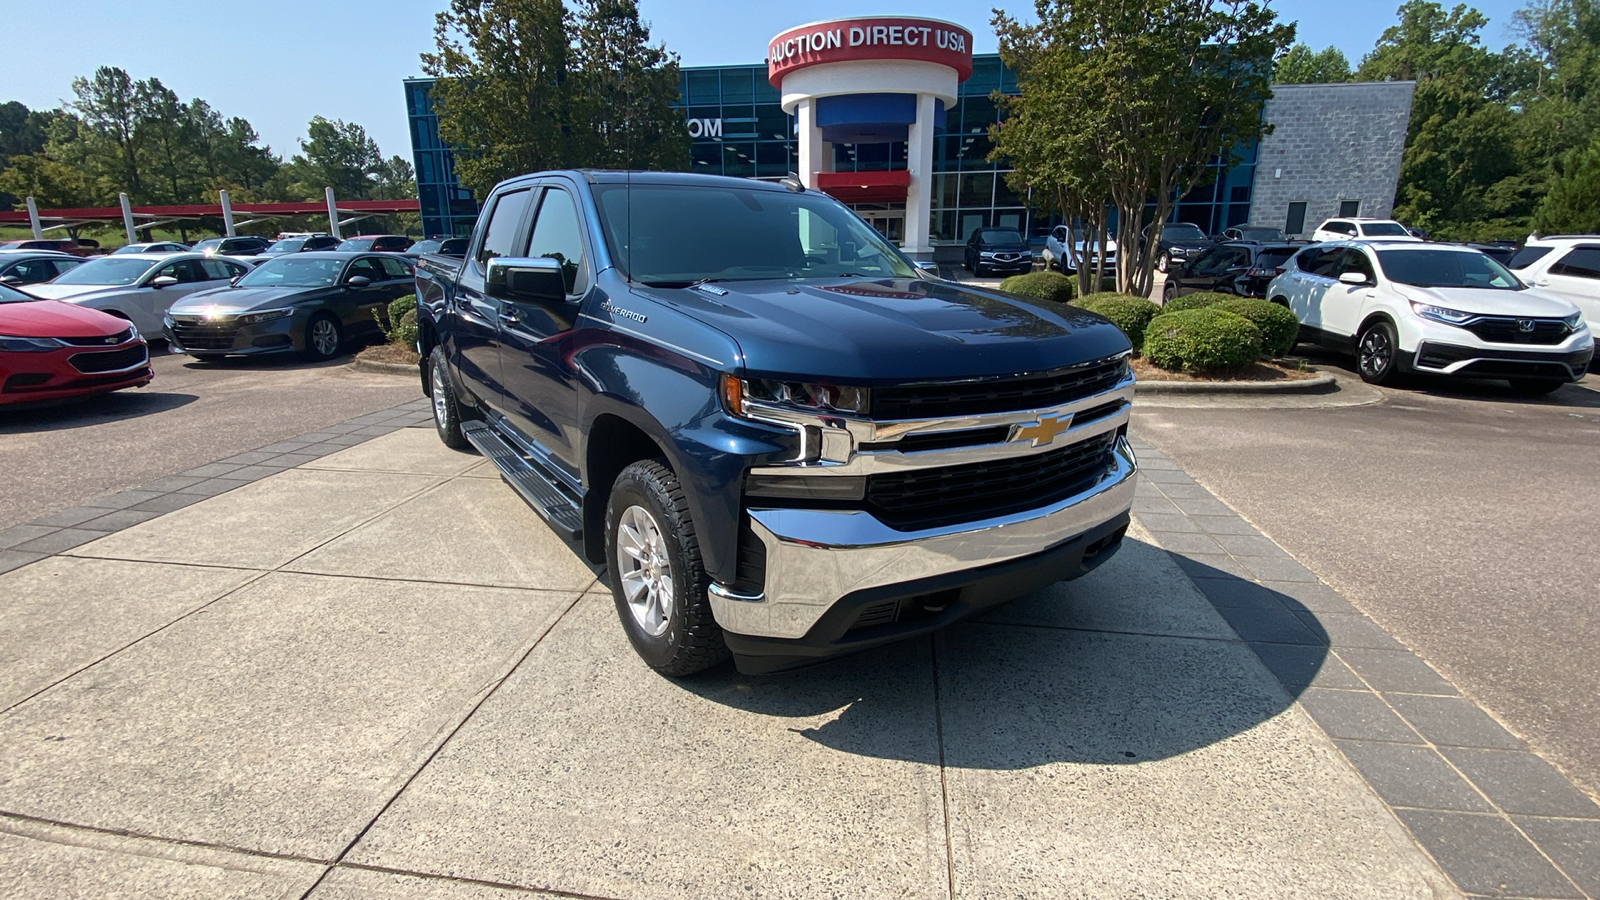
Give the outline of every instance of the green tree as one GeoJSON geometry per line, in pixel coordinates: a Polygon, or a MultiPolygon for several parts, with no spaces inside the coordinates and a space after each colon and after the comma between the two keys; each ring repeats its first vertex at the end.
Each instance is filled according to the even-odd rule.
{"type": "MultiPolygon", "coordinates": [[[[47,142],[49,125],[55,118],[63,114],[58,110],[35,111],[15,100],[0,104],[0,172],[4,172],[10,158],[43,152],[47,142]]],[[[10,210],[21,198],[4,191],[0,191],[0,210],[10,210]]]]}
{"type": "Polygon", "coordinates": [[[147,199],[162,203],[181,204],[199,199],[204,175],[193,132],[187,121],[187,110],[176,94],[154,77],[136,84],[136,136],[146,158],[143,169],[148,174],[150,195],[147,199]]]}
{"type": "MultiPolygon", "coordinates": [[[[1119,222],[1121,251],[1117,263],[1117,290],[1148,294],[1153,276],[1160,226],[1169,215],[1180,187],[1200,182],[1213,160],[1257,139],[1266,131],[1260,112],[1270,93],[1272,62],[1293,42],[1294,26],[1279,24],[1272,9],[1242,0],[1038,0],[1039,23],[1027,26],[998,11],[994,20],[1005,60],[1017,67],[1020,96],[1015,102],[997,96],[1008,117],[992,129],[996,157],[1015,157],[1033,166],[1052,148],[1083,160],[1098,158],[1100,171],[1085,184],[1102,183],[1119,222]],[[1152,239],[1141,246],[1135,241],[1151,197],[1154,201],[1152,239]]],[[[1021,176],[1027,184],[1047,183],[1048,171],[1021,176]]]]}
{"type": "Polygon", "coordinates": [[[417,192],[414,171],[410,163],[401,157],[396,155],[380,163],[375,173],[376,183],[373,192],[373,199],[399,199],[416,198],[417,192]]]}
{"type": "Polygon", "coordinates": [[[115,195],[105,183],[78,167],[58,161],[43,152],[11,157],[5,170],[0,173],[0,191],[19,197],[34,197],[39,207],[46,209],[72,209],[105,205],[115,195]]]}
{"type": "Polygon", "coordinates": [[[1533,218],[1533,228],[1540,234],[1600,234],[1600,134],[1592,138],[1588,146],[1568,151],[1555,165],[1555,175],[1533,218]]]}
{"type": "Polygon", "coordinates": [[[1334,83],[1351,81],[1351,68],[1345,55],[1335,47],[1330,46],[1321,51],[1312,51],[1307,44],[1297,43],[1279,59],[1274,69],[1273,82],[1285,84],[1334,83]]]}
{"type": "Polygon", "coordinates": [[[99,67],[91,78],[75,78],[71,83],[76,99],[70,105],[79,115],[89,131],[85,138],[96,137],[107,146],[107,154],[91,153],[92,157],[100,157],[111,163],[118,183],[133,196],[144,198],[144,181],[141,155],[142,143],[137,132],[140,121],[140,100],[137,86],[127,72],[115,67],[99,67]]]}
{"type": "Polygon", "coordinates": [[[440,137],[454,147],[456,173],[461,183],[481,199],[498,182],[511,176],[563,166],[567,158],[563,127],[568,122],[566,81],[569,50],[567,12],[561,0],[450,0],[449,9],[436,14],[435,38],[438,52],[421,54],[424,70],[437,79],[430,97],[439,118],[440,137]]]}
{"type": "Polygon", "coordinates": [[[291,161],[296,180],[302,185],[301,191],[311,196],[322,196],[324,187],[332,187],[337,198],[357,200],[369,198],[375,186],[372,176],[378,173],[384,162],[377,145],[359,124],[315,116],[308,125],[308,137],[300,142],[302,152],[291,161]]]}
{"type": "Polygon", "coordinates": [[[671,108],[678,95],[678,59],[661,45],[651,45],[648,26],[640,21],[637,0],[577,0],[574,39],[570,58],[574,69],[566,86],[572,98],[569,107],[571,122],[567,164],[582,167],[682,170],[688,168],[690,141],[681,111],[671,108]]]}

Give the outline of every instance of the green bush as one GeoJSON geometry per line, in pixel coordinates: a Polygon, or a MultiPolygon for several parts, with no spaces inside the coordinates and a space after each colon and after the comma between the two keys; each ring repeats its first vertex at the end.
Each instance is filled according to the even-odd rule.
{"type": "Polygon", "coordinates": [[[1041,271],[1007,277],[1000,285],[1000,290],[1034,299],[1064,303],[1071,302],[1075,292],[1075,280],[1059,273],[1048,271],[1041,271]]]}
{"type": "Polygon", "coordinates": [[[1210,308],[1237,314],[1251,321],[1261,333],[1263,355],[1268,358],[1275,358],[1287,354],[1296,342],[1300,324],[1294,313],[1285,306],[1261,299],[1240,297],[1217,303],[1210,308]]]}
{"type": "Polygon", "coordinates": [[[1129,295],[1115,294],[1094,294],[1082,304],[1083,308],[1106,318],[1123,331],[1137,352],[1142,346],[1147,327],[1151,320],[1162,312],[1161,307],[1151,301],[1129,295]],[[1093,296],[1104,299],[1092,300],[1093,296]]]}
{"type": "Polygon", "coordinates": [[[1245,369],[1259,358],[1262,345],[1261,331],[1251,322],[1238,314],[1210,308],[1163,313],[1152,320],[1147,327],[1143,347],[1143,356],[1152,364],[1164,369],[1207,375],[1226,375],[1245,369]]]}
{"type": "Polygon", "coordinates": [[[1203,291],[1178,297],[1166,302],[1164,306],[1165,311],[1172,312],[1208,308],[1218,303],[1237,298],[1236,295],[1218,292],[1203,291]]]}
{"type": "Polygon", "coordinates": [[[417,301],[414,293],[398,297],[388,305],[385,315],[380,316],[376,310],[372,314],[377,321],[379,327],[387,342],[406,347],[415,347],[418,334],[416,311],[417,301]]]}

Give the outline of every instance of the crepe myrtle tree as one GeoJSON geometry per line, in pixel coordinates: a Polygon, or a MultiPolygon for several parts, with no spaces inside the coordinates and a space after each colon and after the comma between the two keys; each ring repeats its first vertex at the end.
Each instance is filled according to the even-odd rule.
{"type": "Polygon", "coordinates": [[[1118,291],[1146,295],[1151,287],[1161,228],[1183,186],[1196,184],[1217,157],[1231,165],[1237,146],[1247,146],[1269,130],[1260,113],[1270,91],[1274,60],[1294,41],[1294,25],[1278,23],[1275,12],[1251,0],[1036,0],[1037,22],[1025,24],[996,9],[993,21],[1004,61],[1018,73],[1018,97],[998,98],[1006,117],[992,129],[996,157],[1009,159],[1021,171],[1018,182],[1037,187],[1057,178],[1051,154],[1065,154],[1084,177],[1067,183],[1063,196],[1083,195],[1060,210],[1069,221],[1098,205],[1111,207],[1119,224],[1116,282],[1118,291]],[[1139,244],[1140,225],[1148,219],[1154,224],[1149,241],[1139,244]]]}

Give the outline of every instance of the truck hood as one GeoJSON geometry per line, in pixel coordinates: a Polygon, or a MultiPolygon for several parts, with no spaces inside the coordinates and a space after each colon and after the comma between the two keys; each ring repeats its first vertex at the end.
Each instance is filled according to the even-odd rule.
{"type": "Polygon", "coordinates": [[[1123,333],[1101,317],[1075,307],[1045,303],[943,281],[920,279],[855,280],[843,278],[799,283],[779,280],[726,282],[706,286],[727,293],[719,296],[704,288],[662,289],[633,286],[633,293],[673,307],[734,338],[742,351],[747,372],[758,375],[823,376],[857,384],[1017,374],[1048,370],[1110,356],[1130,349],[1123,333]]]}
{"type": "Polygon", "coordinates": [[[1395,283],[1396,292],[1414,302],[1484,315],[1538,318],[1563,318],[1577,312],[1579,308],[1565,300],[1534,288],[1528,288],[1520,291],[1472,288],[1427,288],[1395,283]]]}
{"type": "Polygon", "coordinates": [[[33,302],[0,303],[0,334],[18,337],[108,337],[120,334],[128,329],[129,322],[100,311],[57,300],[42,300],[33,302]]]}

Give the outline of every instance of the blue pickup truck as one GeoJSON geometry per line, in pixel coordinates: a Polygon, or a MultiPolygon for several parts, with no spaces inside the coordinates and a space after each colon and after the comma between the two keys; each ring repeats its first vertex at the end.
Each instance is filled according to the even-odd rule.
{"type": "Polygon", "coordinates": [[[685,676],[732,658],[742,673],[777,672],[929,632],[1048,584],[1082,575],[1114,555],[1128,526],[1136,463],[1125,437],[1134,386],[1128,341],[1117,328],[1090,312],[947,282],[919,268],[844,205],[789,178],[780,183],[680,174],[560,170],[502,182],[488,197],[464,257],[423,256],[417,268],[420,368],[442,441],[455,448],[475,447],[573,549],[606,569],[622,625],[639,655],[661,674],[685,676]]]}

